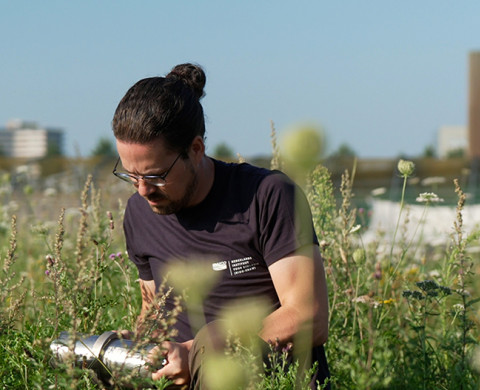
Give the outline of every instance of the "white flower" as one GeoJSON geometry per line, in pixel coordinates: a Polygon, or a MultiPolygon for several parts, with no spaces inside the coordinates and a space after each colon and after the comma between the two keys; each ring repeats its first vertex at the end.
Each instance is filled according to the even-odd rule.
{"type": "Polygon", "coordinates": [[[400,159],[397,165],[397,168],[400,173],[403,177],[408,177],[412,175],[415,169],[415,165],[412,161],[400,159]]]}
{"type": "Polygon", "coordinates": [[[419,195],[416,199],[417,202],[424,203],[439,203],[444,201],[444,199],[440,198],[437,194],[430,192],[420,193],[419,195]]]}
{"type": "Polygon", "coordinates": [[[367,295],[361,295],[363,296],[359,296],[352,299],[352,302],[357,303],[371,303],[371,298],[367,295]]]}
{"type": "Polygon", "coordinates": [[[445,177],[435,176],[433,177],[428,177],[426,178],[421,181],[421,185],[426,186],[432,185],[441,184],[445,183],[446,181],[445,177]]]}
{"type": "Polygon", "coordinates": [[[373,196],[380,196],[386,193],[386,191],[387,191],[385,187],[382,187],[371,190],[371,194],[373,196]]]}
{"type": "Polygon", "coordinates": [[[49,187],[44,190],[44,196],[48,197],[52,197],[56,195],[57,194],[57,190],[54,188],[49,187]]]}
{"type": "Polygon", "coordinates": [[[361,229],[361,225],[359,224],[358,224],[354,226],[350,229],[349,233],[354,233],[360,230],[361,229]]]}

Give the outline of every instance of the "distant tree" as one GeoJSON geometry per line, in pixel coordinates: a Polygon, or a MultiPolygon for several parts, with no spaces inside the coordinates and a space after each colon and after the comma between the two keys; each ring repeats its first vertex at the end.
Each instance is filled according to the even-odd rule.
{"type": "Polygon", "coordinates": [[[96,146],[91,153],[91,156],[96,157],[115,157],[116,155],[116,150],[111,140],[105,137],[101,137],[103,138],[100,138],[96,146]]]}
{"type": "Polygon", "coordinates": [[[447,159],[450,158],[461,158],[465,157],[465,149],[463,148],[455,148],[457,149],[450,150],[447,154],[447,159]]]}
{"type": "Polygon", "coordinates": [[[62,153],[60,148],[58,144],[54,142],[49,142],[47,148],[47,152],[46,157],[55,157],[62,156],[62,153]]]}
{"type": "Polygon", "coordinates": [[[230,160],[234,159],[234,152],[232,148],[225,143],[223,142],[215,146],[213,154],[215,158],[220,159],[226,160],[230,160]]]}
{"type": "Polygon", "coordinates": [[[436,157],[436,153],[435,148],[433,145],[429,145],[427,146],[426,146],[423,153],[423,157],[428,158],[436,157]]]}
{"type": "Polygon", "coordinates": [[[342,143],[337,150],[332,153],[330,157],[337,158],[352,158],[357,156],[357,154],[348,144],[344,143],[342,143]]]}

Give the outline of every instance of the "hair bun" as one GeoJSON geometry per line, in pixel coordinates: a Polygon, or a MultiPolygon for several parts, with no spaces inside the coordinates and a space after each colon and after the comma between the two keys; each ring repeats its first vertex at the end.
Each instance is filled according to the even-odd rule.
{"type": "Polygon", "coordinates": [[[176,65],[166,77],[171,79],[172,77],[180,79],[190,87],[195,93],[200,100],[204,95],[204,89],[206,82],[206,77],[205,73],[201,67],[190,63],[176,65]]]}

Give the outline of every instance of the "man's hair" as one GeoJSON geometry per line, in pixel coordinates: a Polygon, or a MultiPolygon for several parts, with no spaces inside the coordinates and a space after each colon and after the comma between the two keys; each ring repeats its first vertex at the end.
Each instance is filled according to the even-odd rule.
{"type": "Polygon", "coordinates": [[[175,66],[166,77],[153,77],[140,80],[130,88],[120,102],[115,112],[112,123],[114,135],[117,139],[124,142],[145,144],[160,138],[165,142],[166,147],[174,151],[185,152],[195,137],[200,136],[204,139],[205,131],[205,125],[203,109],[200,100],[204,95],[204,88],[206,81],[205,73],[200,66],[187,63],[175,66]]]}

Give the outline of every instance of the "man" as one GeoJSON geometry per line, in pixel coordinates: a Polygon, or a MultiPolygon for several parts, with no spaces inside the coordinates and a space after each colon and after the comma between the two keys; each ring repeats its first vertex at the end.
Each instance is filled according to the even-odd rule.
{"type": "MultiPolygon", "coordinates": [[[[155,77],[141,80],[131,87],[118,105],[112,123],[120,158],[114,169],[115,176],[134,184],[138,191],[129,200],[125,213],[124,226],[129,256],[138,268],[142,293],[142,310],[140,318],[144,316],[165,276],[165,268],[179,259],[187,259],[186,266],[200,258],[210,258],[211,271],[220,277],[203,302],[203,312],[207,330],[215,324],[223,308],[236,299],[250,297],[263,297],[269,302],[270,312],[262,321],[258,335],[266,342],[277,340],[282,346],[293,341],[297,333],[305,331],[310,336],[313,360],[320,362],[315,378],[321,382],[329,375],[322,345],[326,342],[328,331],[328,305],[324,270],[307,203],[303,195],[285,175],[244,164],[226,164],[206,156],[204,140],[205,129],[203,109],[200,103],[206,81],[205,74],[198,65],[177,65],[166,77],[155,77]]],[[[206,388],[202,380],[200,349],[205,348],[205,336],[212,332],[196,332],[186,312],[181,312],[175,325],[178,331],[177,339],[164,343],[167,364],[152,374],[154,380],[165,376],[178,385],[189,385],[194,389],[206,388]]],[[[171,309],[174,301],[167,297],[166,306],[171,309]]]]}

